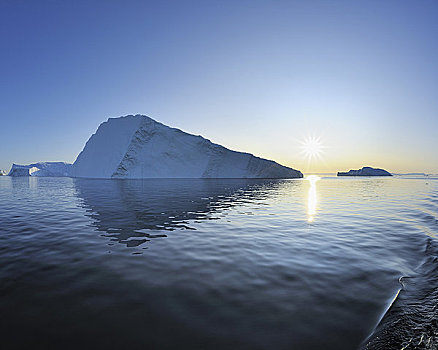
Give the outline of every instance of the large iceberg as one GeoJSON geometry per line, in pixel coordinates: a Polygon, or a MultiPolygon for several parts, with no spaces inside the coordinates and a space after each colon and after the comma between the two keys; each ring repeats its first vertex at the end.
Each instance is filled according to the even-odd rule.
{"type": "Polygon", "coordinates": [[[72,164],[67,163],[63,162],[41,162],[27,165],[23,165],[13,164],[8,176],[30,176],[53,177],[61,177],[70,176],[70,171],[72,164]]]}
{"type": "Polygon", "coordinates": [[[338,171],[337,176],[392,176],[392,174],[387,171],[383,169],[368,167],[363,167],[362,169],[356,170],[351,170],[347,172],[339,172],[338,171]]]}
{"type": "Polygon", "coordinates": [[[303,177],[302,172],[281,165],[273,161],[260,158],[248,153],[233,151],[212,142],[200,136],[196,136],[165,125],[143,115],[130,115],[118,118],[110,118],[99,126],[96,132],[90,138],[72,166],[71,176],[89,178],[299,178],[303,177]]]}

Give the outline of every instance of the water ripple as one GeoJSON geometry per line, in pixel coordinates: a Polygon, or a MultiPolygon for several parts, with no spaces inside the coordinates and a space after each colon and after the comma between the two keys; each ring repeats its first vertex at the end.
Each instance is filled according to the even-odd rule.
{"type": "MultiPolygon", "coordinates": [[[[0,177],[0,311],[3,321],[0,334],[8,348],[23,348],[31,346],[74,348],[80,347],[119,348],[135,342],[140,347],[164,348],[187,347],[197,348],[282,349],[355,349],[370,334],[378,335],[383,348],[391,349],[390,344],[408,348],[436,346],[437,275],[435,242],[438,232],[438,179],[412,179],[397,177],[386,179],[342,179],[323,177],[313,183],[306,179],[296,180],[97,180],[58,178],[20,178],[0,177]],[[402,276],[403,288],[389,310],[388,306],[401,286],[398,279],[402,276]]],[[[369,344],[378,344],[372,336],[369,344]]]]}

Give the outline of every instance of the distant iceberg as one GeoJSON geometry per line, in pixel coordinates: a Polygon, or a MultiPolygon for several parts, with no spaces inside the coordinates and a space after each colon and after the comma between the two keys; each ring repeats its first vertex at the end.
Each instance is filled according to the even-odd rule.
{"type": "Polygon", "coordinates": [[[368,167],[363,167],[362,169],[356,170],[351,170],[347,172],[339,172],[338,171],[337,176],[392,176],[392,174],[387,171],[383,169],[368,167]]]}
{"type": "Polygon", "coordinates": [[[419,173],[421,172],[415,173],[416,172],[412,173],[399,173],[394,175],[407,176],[429,176],[428,174],[424,173],[419,173]]]}
{"type": "Polygon", "coordinates": [[[51,177],[63,177],[70,176],[70,171],[72,164],[67,163],[63,162],[41,162],[27,165],[23,165],[13,164],[11,169],[8,175],[17,177],[20,176],[28,176],[51,177]]]}
{"type": "Polygon", "coordinates": [[[72,166],[71,171],[71,177],[98,178],[303,178],[302,172],[283,166],[273,161],[260,158],[248,153],[233,151],[212,142],[200,136],[196,136],[165,125],[143,115],[130,115],[125,117],[115,118],[110,118],[99,126],[96,132],[90,138],[72,166]]]}

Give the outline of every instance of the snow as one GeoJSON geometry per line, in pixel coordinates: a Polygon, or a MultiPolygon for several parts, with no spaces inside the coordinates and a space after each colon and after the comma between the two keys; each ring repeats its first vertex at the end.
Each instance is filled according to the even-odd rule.
{"type": "Polygon", "coordinates": [[[63,162],[41,162],[27,165],[23,165],[13,164],[8,176],[29,176],[52,177],[61,177],[70,176],[71,164],[63,162]]]}
{"type": "Polygon", "coordinates": [[[347,172],[338,172],[337,176],[392,176],[392,174],[387,171],[383,169],[368,167],[363,167],[362,169],[356,170],[351,170],[347,172]]]}
{"type": "Polygon", "coordinates": [[[256,157],[251,154],[233,151],[211,142],[203,137],[190,134],[174,128],[169,127],[143,115],[132,115],[118,118],[111,118],[100,125],[96,133],[92,135],[72,166],[71,176],[76,177],[101,178],[298,178],[302,177],[301,172],[281,165],[273,161],[256,157]]]}

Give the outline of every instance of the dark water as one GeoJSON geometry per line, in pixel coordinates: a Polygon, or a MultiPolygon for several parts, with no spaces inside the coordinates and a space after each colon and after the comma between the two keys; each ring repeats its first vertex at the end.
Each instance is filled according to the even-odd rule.
{"type": "Polygon", "coordinates": [[[49,348],[250,349],[437,349],[438,283],[438,178],[332,178],[292,180],[98,180],[59,178],[20,178],[0,177],[0,348],[49,348]]]}

